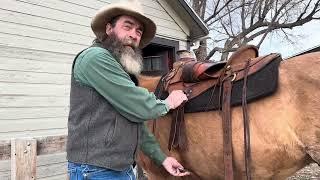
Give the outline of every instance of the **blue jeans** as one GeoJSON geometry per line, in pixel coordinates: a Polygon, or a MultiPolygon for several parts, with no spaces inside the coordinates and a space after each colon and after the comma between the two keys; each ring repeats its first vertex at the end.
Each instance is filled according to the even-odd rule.
{"type": "Polygon", "coordinates": [[[72,162],[68,162],[68,171],[69,179],[72,180],[136,180],[133,171],[132,166],[127,169],[123,171],[116,171],[104,168],[91,165],[74,163],[72,162]]]}

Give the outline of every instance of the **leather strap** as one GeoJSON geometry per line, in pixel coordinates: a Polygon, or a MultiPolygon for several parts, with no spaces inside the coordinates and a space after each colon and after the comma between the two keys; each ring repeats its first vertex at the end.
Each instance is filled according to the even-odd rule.
{"type": "Polygon", "coordinates": [[[246,178],[247,180],[251,180],[251,170],[250,172],[251,164],[251,158],[250,139],[250,135],[249,118],[247,106],[247,78],[250,66],[249,67],[250,61],[250,59],[249,59],[246,64],[246,66],[244,74],[244,79],[242,95],[242,103],[243,117],[244,135],[244,140],[245,158],[245,164],[246,178]]]}
{"type": "Polygon", "coordinates": [[[233,180],[234,176],[233,163],[232,142],[232,133],[231,112],[231,106],[230,101],[231,103],[231,98],[232,84],[231,77],[227,77],[223,83],[222,102],[222,119],[223,135],[223,139],[224,159],[224,164],[225,168],[224,172],[225,176],[225,180],[233,180]]]}
{"type": "Polygon", "coordinates": [[[179,150],[183,151],[187,149],[186,129],[186,128],[184,120],[184,102],[182,105],[177,108],[173,110],[171,127],[170,131],[168,147],[168,148],[170,152],[172,148],[180,149],[179,150]]]}

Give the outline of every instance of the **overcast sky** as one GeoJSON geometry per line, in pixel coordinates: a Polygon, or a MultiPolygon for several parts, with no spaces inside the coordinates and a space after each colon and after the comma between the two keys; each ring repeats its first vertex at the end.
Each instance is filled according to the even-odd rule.
{"type": "MultiPolygon", "coordinates": [[[[307,23],[302,26],[296,27],[289,31],[287,30],[290,34],[295,35],[295,38],[290,38],[296,42],[293,44],[288,43],[290,42],[285,41],[283,37],[278,37],[280,36],[276,34],[270,35],[269,34],[262,44],[259,50],[259,55],[265,55],[271,53],[280,53],[284,59],[286,58],[299,53],[307,50],[316,46],[320,46],[320,20],[314,20],[307,23]]],[[[221,55],[220,53],[216,53],[211,59],[215,60],[219,60],[221,55]]],[[[208,50],[212,50],[212,40],[208,40],[208,50]]],[[[258,44],[259,37],[256,41],[249,42],[249,44],[258,44]]]]}
{"type": "Polygon", "coordinates": [[[289,44],[291,43],[283,42],[282,38],[274,37],[270,37],[264,41],[260,49],[261,54],[267,54],[273,52],[281,53],[283,58],[290,56],[309,49],[316,46],[320,46],[320,20],[314,20],[310,22],[299,27],[293,28],[291,32],[296,35],[301,35],[302,37],[296,39],[296,43],[293,45],[289,44]]]}

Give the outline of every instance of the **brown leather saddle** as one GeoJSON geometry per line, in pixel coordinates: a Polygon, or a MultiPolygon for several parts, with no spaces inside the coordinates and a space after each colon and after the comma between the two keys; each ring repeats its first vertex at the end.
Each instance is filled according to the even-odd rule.
{"type": "Polygon", "coordinates": [[[169,93],[175,90],[183,90],[188,96],[188,100],[192,99],[196,97],[211,87],[218,85],[222,81],[227,78],[231,77],[233,82],[241,80],[244,78],[244,72],[248,65],[250,70],[249,69],[248,76],[255,73],[264,67],[273,60],[277,58],[280,54],[271,54],[266,56],[258,57],[258,49],[254,46],[250,45],[242,48],[237,51],[230,57],[228,61],[218,62],[198,62],[192,58],[185,58],[182,60],[175,62],[173,68],[162,80],[164,87],[164,91],[169,93]]]}
{"type": "Polygon", "coordinates": [[[218,110],[222,111],[224,151],[225,175],[225,179],[233,179],[233,167],[232,146],[231,142],[232,138],[231,125],[231,106],[238,105],[242,105],[244,118],[245,159],[247,179],[250,179],[250,146],[249,123],[247,108],[247,102],[273,93],[277,89],[278,67],[281,60],[281,55],[273,53],[265,56],[258,57],[258,49],[254,46],[250,45],[242,48],[232,54],[228,61],[220,62],[199,62],[192,58],[184,58],[179,61],[175,62],[172,70],[162,78],[158,85],[156,93],[160,98],[164,99],[168,94],[174,90],[183,90],[188,97],[189,101],[172,111],[173,117],[169,140],[168,149],[176,148],[182,151],[187,149],[187,143],[185,131],[184,116],[184,112],[195,112],[213,110],[218,110]]]}

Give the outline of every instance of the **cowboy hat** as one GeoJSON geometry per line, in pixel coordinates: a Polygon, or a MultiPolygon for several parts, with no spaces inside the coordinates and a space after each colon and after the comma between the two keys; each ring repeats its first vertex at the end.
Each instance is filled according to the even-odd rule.
{"type": "Polygon", "coordinates": [[[136,0],[130,0],[128,1],[123,1],[116,3],[109,4],[103,7],[99,10],[93,18],[91,23],[91,27],[96,37],[100,37],[106,33],[106,24],[111,21],[111,20],[117,16],[122,15],[126,15],[131,16],[135,18],[144,25],[144,29],[139,46],[141,48],[145,47],[154,37],[156,33],[156,26],[154,22],[150,19],[145,16],[142,10],[142,5],[136,0]]]}

